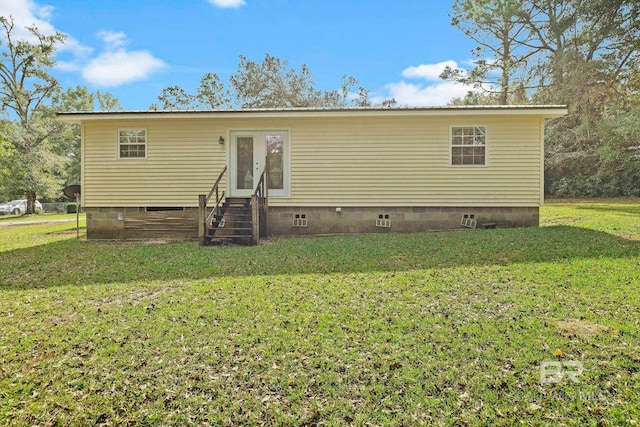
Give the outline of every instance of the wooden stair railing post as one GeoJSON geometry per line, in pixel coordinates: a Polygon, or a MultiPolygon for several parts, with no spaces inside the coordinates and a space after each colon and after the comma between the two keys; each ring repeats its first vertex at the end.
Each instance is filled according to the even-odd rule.
{"type": "Polygon", "coordinates": [[[254,193],[251,197],[252,226],[252,245],[258,245],[259,241],[259,234],[260,230],[259,223],[259,199],[258,195],[254,193]]]}
{"type": "Polygon", "coordinates": [[[268,200],[269,178],[269,158],[268,153],[265,160],[264,181],[264,191],[263,195],[264,199],[263,204],[263,210],[262,214],[264,215],[263,228],[261,231],[263,236],[266,237],[268,236],[268,200]]]}
{"type": "Polygon", "coordinates": [[[206,195],[199,195],[198,224],[198,228],[199,244],[203,247],[206,243],[205,237],[206,233],[206,195]]]}
{"type": "Polygon", "coordinates": [[[267,237],[268,229],[268,182],[269,176],[268,172],[269,166],[268,164],[269,160],[268,154],[265,160],[265,166],[254,192],[251,197],[252,227],[252,245],[258,245],[260,237],[267,237]]]}

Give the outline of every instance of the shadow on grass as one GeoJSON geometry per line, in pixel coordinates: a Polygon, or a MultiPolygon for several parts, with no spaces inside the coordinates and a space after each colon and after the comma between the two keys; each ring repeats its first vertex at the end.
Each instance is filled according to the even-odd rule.
{"type": "Polygon", "coordinates": [[[323,237],[287,238],[256,247],[200,247],[194,242],[186,242],[149,245],[149,244],[67,240],[24,249],[18,249],[0,254],[0,290],[48,287],[74,284],[81,285],[159,280],[188,280],[213,278],[225,276],[386,272],[466,266],[501,265],[558,261],[591,258],[623,258],[640,256],[640,242],[627,240],[603,232],[570,226],[548,226],[550,227],[403,234],[395,233],[351,235],[323,237]]]}

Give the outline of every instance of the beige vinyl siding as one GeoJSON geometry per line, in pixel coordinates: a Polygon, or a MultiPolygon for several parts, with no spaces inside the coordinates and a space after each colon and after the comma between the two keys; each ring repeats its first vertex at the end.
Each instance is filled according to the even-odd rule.
{"type": "MultiPolygon", "coordinates": [[[[309,121],[292,131],[292,166],[291,205],[307,206],[537,206],[540,202],[540,118],[510,118],[468,117],[463,119],[439,118],[411,118],[328,120],[309,121]],[[452,125],[487,125],[487,166],[450,166],[450,129],[452,125]]],[[[274,199],[270,204],[279,205],[281,201],[274,199]]]]}
{"type": "Polygon", "coordinates": [[[85,206],[90,207],[164,206],[177,207],[194,207],[198,205],[197,194],[207,193],[225,164],[226,158],[226,147],[217,143],[219,136],[226,136],[226,130],[201,121],[114,121],[84,123],[84,155],[83,198],[85,206]],[[118,159],[117,132],[118,128],[145,128],[147,132],[147,159],[118,159]]]}
{"type": "Polygon", "coordinates": [[[87,207],[114,206],[197,206],[197,194],[206,194],[227,161],[230,130],[258,130],[275,129],[288,130],[291,144],[291,196],[287,198],[270,198],[270,206],[535,206],[541,205],[541,115],[519,116],[501,116],[496,114],[459,117],[398,117],[244,118],[105,120],[84,122],[84,202],[87,207]],[[450,126],[482,125],[487,127],[487,166],[450,166],[450,126]],[[117,132],[118,128],[147,128],[147,159],[117,159],[117,132]],[[217,143],[220,135],[226,139],[224,146],[217,143]]]}

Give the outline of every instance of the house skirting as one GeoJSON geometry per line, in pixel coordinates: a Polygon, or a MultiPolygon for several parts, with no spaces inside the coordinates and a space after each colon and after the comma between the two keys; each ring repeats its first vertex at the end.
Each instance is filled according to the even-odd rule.
{"type": "Polygon", "coordinates": [[[111,207],[107,208],[85,208],[87,220],[87,239],[151,239],[158,238],[184,240],[194,239],[198,238],[197,208],[186,208],[178,210],[159,210],[149,211],[143,207],[137,208],[125,207],[111,207]]]}
{"type": "MultiPolygon", "coordinates": [[[[366,207],[279,207],[270,206],[269,211],[269,235],[309,235],[345,233],[396,232],[413,232],[433,230],[462,229],[461,221],[466,214],[468,219],[477,221],[478,228],[487,223],[494,224],[499,227],[539,226],[539,207],[388,207],[384,208],[366,207]]],[[[198,208],[185,208],[181,210],[148,210],[144,208],[115,208],[86,208],[87,216],[87,238],[92,239],[143,239],[162,238],[187,240],[198,238],[198,208]]]]}
{"type": "Polygon", "coordinates": [[[477,222],[478,227],[488,223],[501,227],[539,226],[539,207],[388,207],[384,208],[368,207],[344,207],[340,208],[314,207],[295,208],[291,207],[269,207],[269,235],[309,235],[343,233],[402,232],[415,232],[433,230],[462,229],[461,221],[464,216],[477,222]]]}

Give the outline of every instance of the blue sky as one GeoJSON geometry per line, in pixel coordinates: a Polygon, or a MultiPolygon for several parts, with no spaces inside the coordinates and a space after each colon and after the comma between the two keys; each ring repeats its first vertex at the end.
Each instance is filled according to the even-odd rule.
{"type": "Polygon", "coordinates": [[[147,109],[155,101],[162,88],[177,84],[193,92],[205,72],[217,73],[223,81],[236,71],[240,53],[253,61],[262,61],[266,53],[288,60],[295,69],[306,63],[312,72],[318,88],[328,90],[339,88],[342,74],[354,75],[361,85],[369,89],[375,101],[393,97],[402,105],[443,105],[456,96],[463,96],[470,88],[441,81],[437,77],[445,64],[467,67],[471,58],[472,43],[450,24],[449,14],[452,1],[438,0],[348,0],[334,1],[289,0],[0,0],[0,16],[12,15],[18,27],[35,24],[45,33],[60,31],[69,37],[58,53],[55,74],[64,87],[82,85],[92,90],[110,91],[127,110],[147,109]]]}

